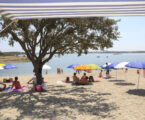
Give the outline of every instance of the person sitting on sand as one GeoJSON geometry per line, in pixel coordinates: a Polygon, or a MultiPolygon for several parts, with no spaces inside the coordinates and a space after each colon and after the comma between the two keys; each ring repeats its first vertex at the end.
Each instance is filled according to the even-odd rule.
{"type": "Polygon", "coordinates": [[[69,83],[70,83],[70,78],[68,77],[65,78],[67,79],[62,82],[69,83]]]}
{"type": "Polygon", "coordinates": [[[94,82],[94,80],[93,76],[89,76],[89,82],[94,82]]]}
{"type": "Polygon", "coordinates": [[[81,78],[82,79],[86,79],[87,75],[86,77],[86,73],[85,72],[81,78]]]}
{"type": "Polygon", "coordinates": [[[76,73],[74,73],[73,77],[73,81],[76,85],[77,84],[79,83],[79,79],[76,75],[76,73]]]}
{"type": "Polygon", "coordinates": [[[86,77],[88,76],[84,77],[78,82],[82,85],[88,84],[89,80],[88,82],[88,77],[86,77]]]}
{"type": "Polygon", "coordinates": [[[0,83],[0,91],[1,91],[5,90],[6,86],[6,84],[0,83]]]}
{"type": "Polygon", "coordinates": [[[44,78],[42,78],[42,82],[43,81],[41,85],[42,85],[43,92],[44,91],[48,91],[48,86],[47,86],[45,81],[44,83],[44,78]]]}
{"type": "MultiPolygon", "coordinates": [[[[35,72],[34,75],[27,83],[29,84],[33,84],[35,86],[37,84],[37,80],[35,74],[35,72]]],[[[34,72],[34,69],[33,71],[34,72]]]]}
{"type": "Polygon", "coordinates": [[[15,81],[13,82],[11,90],[14,86],[15,88],[16,89],[20,89],[21,87],[19,80],[18,82],[18,77],[15,77],[15,81]]]}

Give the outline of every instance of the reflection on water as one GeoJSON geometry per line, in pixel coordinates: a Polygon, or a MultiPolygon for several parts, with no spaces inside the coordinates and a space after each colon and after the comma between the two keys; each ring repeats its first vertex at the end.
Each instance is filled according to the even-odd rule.
{"type": "MultiPolygon", "coordinates": [[[[145,61],[145,54],[143,53],[135,53],[133,54],[120,54],[116,55],[110,54],[89,54],[85,55],[77,56],[77,54],[72,54],[61,56],[57,57],[59,56],[52,57],[54,58],[48,63],[47,64],[53,68],[47,72],[49,73],[47,74],[51,73],[55,73],[57,72],[57,68],[59,68],[63,69],[63,72],[66,73],[70,73],[75,72],[71,69],[67,68],[68,65],[73,64],[93,64],[102,65],[106,63],[107,62],[111,62],[111,63],[115,62],[136,61],[145,61]]],[[[31,63],[30,62],[27,62],[23,63],[10,63],[17,66],[17,69],[1,70],[0,71],[0,76],[9,76],[22,75],[26,75],[33,74],[33,67],[31,63]]],[[[45,70],[43,70],[43,74],[45,74],[45,70]]]]}

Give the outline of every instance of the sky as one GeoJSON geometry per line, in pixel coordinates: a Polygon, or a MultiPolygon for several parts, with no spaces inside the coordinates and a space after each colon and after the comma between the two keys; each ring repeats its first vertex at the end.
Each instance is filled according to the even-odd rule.
{"type": "MultiPolygon", "coordinates": [[[[120,20],[118,19],[122,20],[118,23],[119,31],[121,34],[121,38],[118,39],[118,41],[115,41],[113,42],[114,44],[112,48],[106,49],[109,51],[145,51],[145,16],[143,17],[110,17],[116,20],[120,20]]],[[[5,52],[13,51],[17,51],[21,52],[23,51],[19,45],[20,44],[15,44],[14,48],[8,45],[8,40],[1,40],[0,38],[0,51],[5,52]]]]}

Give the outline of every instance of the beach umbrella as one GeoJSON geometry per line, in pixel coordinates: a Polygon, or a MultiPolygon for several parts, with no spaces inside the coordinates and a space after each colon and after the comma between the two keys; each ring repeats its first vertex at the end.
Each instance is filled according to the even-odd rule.
{"type": "Polygon", "coordinates": [[[74,70],[86,70],[87,65],[83,64],[79,65],[75,67],[74,66],[74,70]]]}
{"type": "Polygon", "coordinates": [[[6,65],[4,64],[0,64],[1,67],[4,67],[6,65]]]}
{"type": "Polygon", "coordinates": [[[48,72],[48,70],[53,69],[51,67],[45,64],[44,64],[42,68],[42,69],[46,70],[46,75],[48,72]]]}
{"type": "Polygon", "coordinates": [[[10,64],[6,64],[4,67],[4,69],[15,69],[17,67],[14,65],[10,64]]]}
{"type": "Polygon", "coordinates": [[[98,17],[103,16],[101,17],[112,16],[144,16],[145,1],[143,0],[0,0],[0,6],[1,10],[0,14],[12,20],[34,19],[53,18],[65,18],[84,17],[98,17]]]}
{"type": "Polygon", "coordinates": [[[112,64],[108,65],[110,68],[115,69],[115,66],[119,64],[120,63],[116,62],[114,63],[110,63],[112,64]]]}
{"type": "Polygon", "coordinates": [[[79,65],[80,64],[72,64],[67,67],[68,68],[73,68],[79,65]]]}
{"type": "MultiPolygon", "coordinates": [[[[121,62],[119,63],[113,68],[117,69],[121,69],[126,68],[125,64],[126,65],[130,62],[121,62]]],[[[126,76],[127,72],[125,72],[125,77],[127,80],[127,74],[126,76]]],[[[117,75],[117,71],[116,69],[116,73],[117,75]]],[[[116,74],[116,78],[117,80],[117,76],[116,74]]]]}
{"type": "Polygon", "coordinates": [[[42,69],[47,70],[53,69],[51,67],[45,64],[45,66],[44,64],[42,69]]]}
{"type": "Polygon", "coordinates": [[[115,63],[111,63],[109,66],[108,64],[109,68],[114,69],[116,70],[116,79],[117,81],[117,69],[114,67],[120,63],[116,62],[115,63]]]}
{"type": "Polygon", "coordinates": [[[115,67],[114,65],[114,68],[118,69],[122,69],[127,67],[124,65],[126,65],[130,62],[122,62],[118,63],[115,67]]]}
{"type": "MultiPolygon", "coordinates": [[[[131,68],[141,69],[145,69],[145,62],[139,61],[131,61],[133,62],[130,62],[125,66],[131,68]]],[[[139,84],[140,76],[140,70],[139,71],[138,77],[137,90],[139,88],[139,84]]]]}
{"type": "MultiPolygon", "coordinates": [[[[14,65],[10,64],[6,64],[4,67],[4,69],[13,69],[18,68],[14,65]]],[[[9,76],[10,78],[10,75],[9,76]]]]}
{"type": "Polygon", "coordinates": [[[99,69],[100,69],[102,68],[97,65],[80,65],[76,67],[75,66],[74,70],[80,70],[89,71],[99,69]]]}
{"type": "Polygon", "coordinates": [[[99,66],[95,64],[89,64],[87,65],[92,67],[92,70],[99,70],[103,69],[99,66]]]}
{"type": "Polygon", "coordinates": [[[144,67],[145,62],[141,61],[133,61],[131,62],[130,62],[126,65],[124,66],[131,68],[144,69],[145,69],[145,65],[144,67]]]}
{"type": "Polygon", "coordinates": [[[0,66],[0,70],[3,70],[4,68],[0,66]]]}

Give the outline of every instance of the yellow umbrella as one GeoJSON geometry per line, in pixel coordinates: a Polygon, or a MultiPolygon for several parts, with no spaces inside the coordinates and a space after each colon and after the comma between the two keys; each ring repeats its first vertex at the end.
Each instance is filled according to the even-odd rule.
{"type": "Polygon", "coordinates": [[[97,69],[101,70],[101,66],[100,68],[99,66],[94,64],[87,65],[81,64],[83,65],[80,65],[74,68],[74,70],[84,70],[88,71],[93,70],[97,70],[97,69]]]}
{"type": "Polygon", "coordinates": [[[92,70],[98,70],[96,69],[100,70],[102,69],[102,68],[95,64],[91,64],[87,65],[92,67],[92,70]]]}
{"type": "Polygon", "coordinates": [[[1,67],[4,67],[6,65],[4,64],[0,64],[1,67]]]}
{"type": "Polygon", "coordinates": [[[74,68],[74,70],[86,70],[87,65],[83,64],[81,65],[79,65],[74,68]]]}

